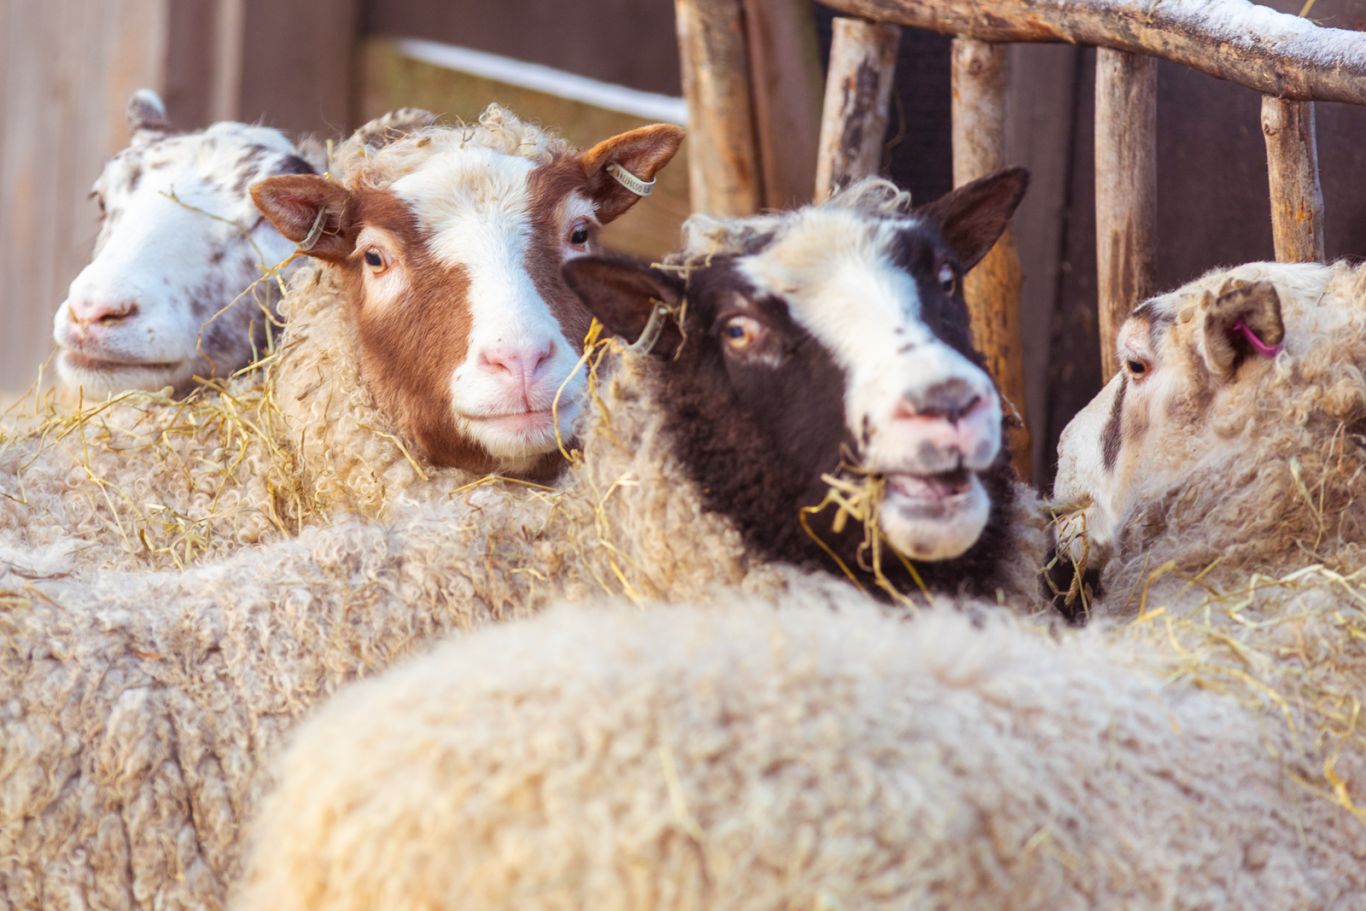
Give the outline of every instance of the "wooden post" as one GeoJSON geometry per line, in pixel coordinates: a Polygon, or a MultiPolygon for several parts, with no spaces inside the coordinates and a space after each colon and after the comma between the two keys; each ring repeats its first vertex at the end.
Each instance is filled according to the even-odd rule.
{"type": "Polygon", "coordinates": [[[1152,293],[1156,208],[1156,62],[1154,58],[1103,48],[1097,50],[1095,125],[1096,229],[1099,323],[1103,381],[1107,381],[1118,369],[1115,345],[1118,330],[1134,306],[1152,293]]]}
{"type": "Polygon", "coordinates": [[[1261,122],[1266,142],[1272,221],[1276,260],[1283,262],[1316,262],[1324,259],[1323,202],[1318,165],[1314,106],[1312,102],[1289,101],[1272,96],[1263,96],[1261,122]]]}
{"type": "Polygon", "coordinates": [[[744,20],[752,86],[756,137],[760,166],[763,205],[772,208],[786,208],[808,202],[816,170],[817,137],[821,121],[822,79],[818,37],[813,4],[805,0],[744,0],[744,20]]]}
{"type": "Polygon", "coordinates": [[[761,187],[741,0],[676,0],[676,19],[679,42],[683,87],[689,114],[688,164],[692,210],[719,215],[747,215],[757,211],[761,204],[761,187]]]}
{"type": "Polygon", "coordinates": [[[881,166],[895,63],[901,31],[900,26],[872,23],[850,18],[835,18],[817,156],[815,195],[817,202],[826,199],[836,190],[854,180],[877,173],[881,166]]]}
{"type": "MultiPolygon", "coordinates": [[[[973,338],[1001,392],[1025,425],[1011,439],[1016,466],[1022,478],[1031,478],[1030,451],[1019,313],[1021,270],[1012,232],[1009,227],[987,256],[965,277],[964,292],[970,315],[973,338]]],[[[957,187],[1005,167],[1006,89],[1006,51],[1003,46],[961,38],[954,40],[952,54],[952,135],[954,183],[957,187]]]]}

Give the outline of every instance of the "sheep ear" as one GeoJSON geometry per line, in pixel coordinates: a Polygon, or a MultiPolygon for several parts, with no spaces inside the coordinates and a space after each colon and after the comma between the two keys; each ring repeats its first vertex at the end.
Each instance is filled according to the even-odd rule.
{"type": "Polygon", "coordinates": [[[580,156],[589,185],[589,194],[599,221],[605,224],[620,216],[652,190],[655,176],[676,154],[686,134],[682,127],[666,124],[655,124],[617,135],[599,143],[580,156]]]}
{"type": "Polygon", "coordinates": [[[1264,281],[1245,283],[1230,280],[1224,284],[1217,296],[1207,292],[1202,303],[1201,346],[1206,366],[1212,374],[1225,379],[1232,378],[1240,364],[1252,356],[1274,357],[1284,341],[1285,332],[1279,295],[1274,285],[1264,281]]]}
{"type": "Polygon", "coordinates": [[[1004,232],[1011,217],[1023,198],[1029,184],[1029,172],[1023,168],[1009,168],[978,179],[956,189],[934,201],[916,209],[915,213],[935,222],[962,269],[966,272],[981,260],[1004,232]]]}
{"type": "Polygon", "coordinates": [[[252,186],[251,195],[257,207],[284,237],[297,244],[301,252],[327,261],[340,262],[352,253],[358,229],[354,220],[354,199],[347,189],[326,177],[304,174],[294,174],[268,178],[252,186]]]}
{"type": "MultiPolygon", "coordinates": [[[[684,285],[676,278],[661,271],[625,258],[596,256],[585,256],[569,260],[562,268],[566,282],[609,333],[633,344],[642,339],[659,304],[671,308],[677,307],[684,297],[684,285]]],[[[675,317],[664,317],[662,323],[655,321],[659,334],[648,347],[649,353],[663,357],[672,357],[683,338],[675,317]]]]}
{"type": "Polygon", "coordinates": [[[170,132],[171,127],[163,101],[157,93],[149,89],[138,89],[130,98],[126,108],[126,115],[129,128],[134,143],[149,141],[170,132]]]}

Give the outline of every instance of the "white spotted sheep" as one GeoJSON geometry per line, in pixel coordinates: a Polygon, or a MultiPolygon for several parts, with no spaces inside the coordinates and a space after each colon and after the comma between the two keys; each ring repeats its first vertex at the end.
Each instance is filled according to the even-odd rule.
{"type": "Polygon", "coordinates": [[[159,96],[146,89],[134,94],[128,103],[129,145],[106,163],[91,192],[99,207],[100,225],[91,262],[79,273],[54,318],[57,376],[71,396],[97,401],[127,390],[171,388],[180,395],[194,388],[194,377],[227,377],[267,348],[278,294],[269,274],[294,248],[256,211],[247,188],[270,176],[314,173],[321,161],[310,162],[279,130],[226,121],[194,132],[174,132],[159,96]]]}
{"type": "MultiPolygon", "coordinates": [[[[938,339],[966,320],[956,278],[998,237],[1022,191],[1023,176],[1008,171],[916,214],[883,182],[856,187],[825,204],[782,216],[732,222],[696,219],[676,268],[651,271],[612,260],[584,257],[569,268],[569,281],[581,290],[603,288],[586,301],[614,332],[631,334],[656,301],[673,299],[685,280],[689,305],[680,322],[667,323],[651,353],[623,351],[617,370],[597,384],[580,435],[582,455],[551,490],[506,482],[482,483],[451,498],[405,502],[382,523],[356,515],[177,573],[115,572],[27,580],[19,609],[0,612],[0,666],[9,807],[22,824],[0,832],[0,877],[17,905],[60,891],[93,907],[219,906],[241,863],[240,829],[267,784],[265,761],[299,716],[347,681],[372,674],[449,633],[535,613],[554,596],[582,599],[603,594],[727,603],[738,589],[766,602],[839,594],[866,604],[834,562],[819,563],[810,545],[763,541],[744,530],[752,509],[799,528],[799,509],[822,496],[818,479],[847,456],[874,470],[907,475],[887,507],[908,514],[878,526],[895,541],[923,541],[930,523],[941,519],[948,540],[940,560],[916,559],[921,582],[939,598],[969,592],[1020,602],[1036,589],[1043,541],[1027,497],[1004,472],[999,433],[976,414],[1001,421],[997,397],[968,352],[938,339]],[[814,348],[838,345],[840,337],[816,316],[823,301],[880,318],[884,333],[906,339],[880,355],[880,375],[858,377],[857,412],[827,407],[812,413],[810,433],[785,435],[800,419],[763,390],[797,380],[811,385],[847,381],[831,363],[805,380],[787,361],[819,362],[814,348]],[[729,504],[708,501],[702,490],[711,460],[786,498],[786,506],[753,498],[729,504]],[[730,451],[689,446],[721,414],[734,430],[730,451]],[[848,237],[822,258],[793,257],[821,235],[848,237]],[[950,407],[927,392],[926,365],[934,367],[962,427],[954,431],[950,407]],[[756,282],[785,263],[797,272],[778,294],[756,282]],[[991,547],[979,553],[968,529],[979,521],[991,547]],[[877,464],[863,450],[879,435],[877,464]],[[924,395],[909,415],[908,392],[924,395]],[[756,451],[748,438],[772,441],[756,451]]],[[[882,593],[855,540],[841,541],[826,510],[809,521],[864,588],[882,593]]],[[[889,583],[915,584],[887,568],[889,583]]]]}

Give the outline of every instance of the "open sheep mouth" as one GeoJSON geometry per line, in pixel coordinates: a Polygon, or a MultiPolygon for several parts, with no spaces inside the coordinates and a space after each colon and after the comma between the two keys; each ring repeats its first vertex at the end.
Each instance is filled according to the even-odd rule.
{"type": "Polygon", "coordinates": [[[972,498],[977,487],[975,475],[965,467],[950,471],[931,474],[885,473],[887,505],[927,518],[939,517],[955,512],[972,498]]]}

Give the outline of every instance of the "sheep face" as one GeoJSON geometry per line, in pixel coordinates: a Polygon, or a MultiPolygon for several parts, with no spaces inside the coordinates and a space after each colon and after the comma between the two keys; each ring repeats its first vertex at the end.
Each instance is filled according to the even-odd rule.
{"type": "MultiPolygon", "coordinates": [[[[565,267],[571,283],[610,331],[634,341],[657,300],[680,310],[683,323],[669,326],[653,350],[662,385],[660,396],[681,459],[698,483],[710,507],[729,515],[754,544],[778,558],[822,557],[799,527],[798,510],[821,503],[829,488],[823,477],[849,462],[884,481],[876,519],[888,543],[904,556],[921,561],[951,561],[977,546],[993,512],[995,494],[1008,497],[1008,460],[1002,451],[1002,414],[999,396],[972,349],[960,278],[995,242],[1025,190],[1025,173],[1011,170],[980,181],[914,213],[878,217],[836,201],[790,213],[747,242],[743,252],[702,258],[677,278],[667,272],[606,260],[582,260],[565,267]]],[[[821,537],[836,541],[846,565],[858,565],[863,529],[846,528],[843,537],[826,524],[821,537]]]]}
{"type": "Polygon", "coordinates": [[[1059,468],[1054,491],[1057,500],[1090,504],[1060,527],[1059,538],[1080,560],[1081,530],[1085,532],[1089,563],[1093,568],[1104,560],[1125,517],[1136,505],[1177,483],[1198,467],[1232,457],[1246,448],[1244,437],[1256,414],[1257,390],[1287,336],[1280,295],[1270,281],[1245,281],[1234,276],[1211,288],[1205,280],[1140,304],[1122,327],[1116,344],[1122,371],[1067,425],[1059,444],[1059,468]]]}
{"type": "Polygon", "coordinates": [[[585,381],[570,376],[589,324],[589,316],[560,276],[562,262],[595,250],[598,227],[623,213],[636,199],[604,172],[612,162],[647,180],[674,155],[683,131],[663,125],[622,134],[583,154],[563,154],[546,163],[461,141],[459,130],[437,128],[408,137],[415,165],[381,187],[359,178],[348,187],[314,175],[276,178],[252,188],[259,207],[287,236],[340,270],[358,343],[363,376],[379,404],[432,462],[474,470],[542,474],[557,466],[557,433],[569,437],[585,381]]]}
{"type": "Polygon", "coordinates": [[[76,277],[54,319],[54,340],[61,350],[56,368],[64,386],[83,389],[86,397],[100,397],[130,389],[190,388],[194,376],[226,375],[246,364],[264,338],[270,288],[263,282],[258,293],[242,293],[270,267],[288,257],[291,247],[254,209],[246,188],[269,175],[313,171],[278,130],[225,122],[196,133],[172,134],[159,98],[143,90],[129,104],[132,143],[107,163],[91,192],[100,207],[100,226],[93,259],[76,277]]]}

